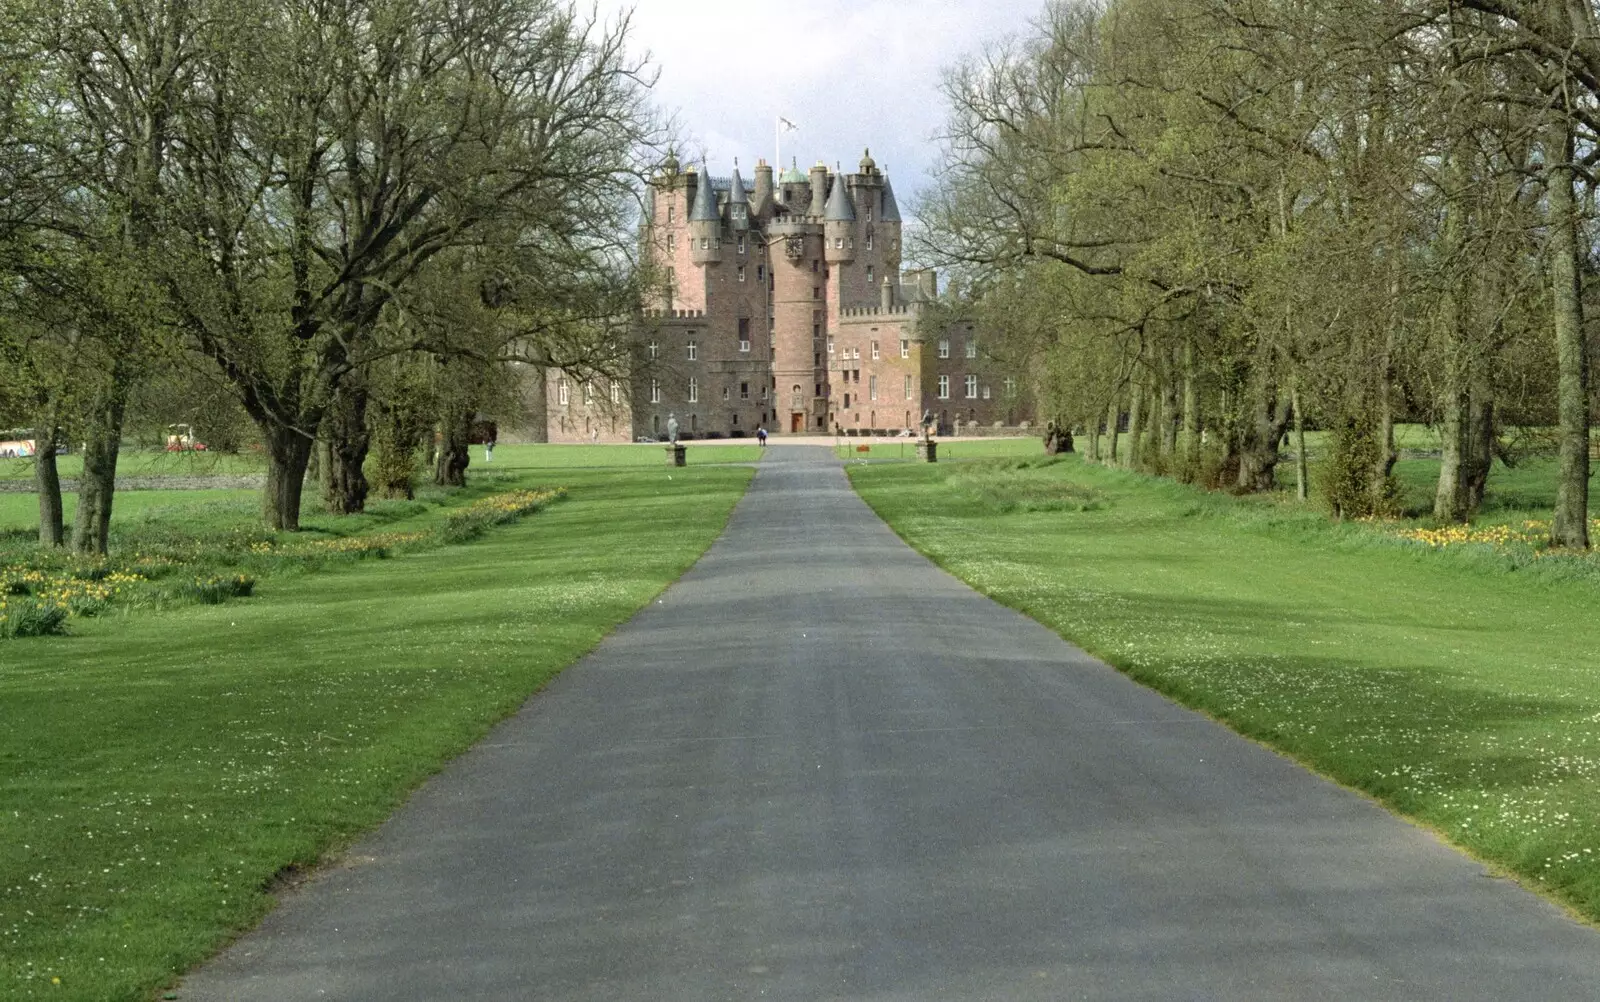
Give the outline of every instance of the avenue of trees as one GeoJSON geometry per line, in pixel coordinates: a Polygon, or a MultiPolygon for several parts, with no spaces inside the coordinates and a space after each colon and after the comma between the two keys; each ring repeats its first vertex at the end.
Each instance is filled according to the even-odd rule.
{"type": "Polygon", "coordinates": [[[296,530],[308,466],[314,467],[330,512],[359,512],[369,492],[409,496],[414,470],[430,451],[439,483],[461,483],[472,416],[512,390],[514,363],[604,376],[621,371],[627,323],[643,282],[629,232],[645,162],[663,145],[643,66],[626,53],[628,21],[600,22],[557,0],[8,0],[0,26],[0,425],[37,430],[41,542],[104,553],[120,446],[134,424],[194,423],[212,442],[259,442],[268,465],[262,516],[272,529],[296,530]],[[83,443],[75,522],[64,527],[53,443],[83,443]]]}
{"type": "MultiPolygon", "coordinates": [[[[925,255],[952,268],[996,338],[991,349],[1037,371],[1043,416],[1079,429],[1088,457],[1248,492],[1274,486],[1282,448],[1311,420],[1329,432],[1325,492],[1341,516],[1392,512],[1396,496],[1394,423],[1402,416],[1422,417],[1441,430],[1442,458],[1434,515],[1463,521],[1479,507],[1494,458],[1513,462],[1532,447],[1554,448],[1561,458],[1552,543],[1587,549],[1591,341],[1583,290],[1597,244],[1593,176],[1600,154],[1600,32],[1591,0],[1055,0],[1027,37],[969,60],[946,77],[950,114],[940,181],[923,206],[925,255]],[[1095,431],[1125,426],[1120,445],[1095,431]]],[[[1303,441],[1293,447],[1302,497],[1307,479],[1303,441]]]]}

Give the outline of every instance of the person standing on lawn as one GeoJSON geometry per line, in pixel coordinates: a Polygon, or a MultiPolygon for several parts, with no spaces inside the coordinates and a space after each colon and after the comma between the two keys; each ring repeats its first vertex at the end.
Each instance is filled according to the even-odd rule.
{"type": "Polygon", "coordinates": [[[760,425],[757,432],[758,443],[760,447],[764,448],[767,443],[767,432],[763,425],[760,425]]]}

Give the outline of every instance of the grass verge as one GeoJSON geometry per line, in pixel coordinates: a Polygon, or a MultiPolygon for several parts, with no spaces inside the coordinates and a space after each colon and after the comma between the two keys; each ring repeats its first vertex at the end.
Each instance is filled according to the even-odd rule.
{"type": "Polygon", "coordinates": [[[1063,457],[943,465],[867,464],[848,468],[860,495],[909,543],[984,593],[1034,618],[1138,680],[1188,704],[1439,831],[1480,858],[1496,863],[1592,920],[1600,920],[1600,623],[1591,612],[1599,594],[1594,576],[1562,574],[1555,559],[1522,566],[1488,550],[1437,552],[1364,526],[1334,525],[1313,512],[1212,494],[1063,457]]]}
{"type": "MultiPolygon", "coordinates": [[[[472,543],[273,580],[248,603],[87,620],[67,638],[9,640],[0,649],[0,886],[0,998],[141,1000],[267,912],[275,875],[315,863],[384,819],[415,785],[463,750],[690,566],[718,534],[753,473],[734,467],[666,471],[529,470],[482,490],[568,488],[567,500],[528,519],[495,528],[472,543]]],[[[427,507],[381,524],[398,531],[445,521],[454,508],[427,507]]]]}

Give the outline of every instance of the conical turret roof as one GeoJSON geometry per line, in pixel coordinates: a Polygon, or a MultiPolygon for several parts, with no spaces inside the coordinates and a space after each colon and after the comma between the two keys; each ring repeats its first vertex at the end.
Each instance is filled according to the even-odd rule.
{"type": "Polygon", "coordinates": [[[881,218],[884,222],[902,222],[901,217],[893,191],[891,183],[885,178],[882,191],[883,203],[881,218]]]}
{"type": "Polygon", "coordinates": [[[729,201],[732,206],[748,202],[748,195],[743,183],[737,163],[735,163],[730,187],[729,201]]]}
{"type": "Polygon", "coordinates": [[[845,189],[844,176],[835,174],[833,185],[833,189],[828,199],[824,214],[824,221],[829,222],[852,222],[856,220],[856,215],[853,203],[845,189]]]}
{"type": "Polygon", "coordinates": [[[695,201],[690,217],[690,222],[720,221],[716,195],[712,187],[709,171],[702,165],[699,175],[695,201]]]}

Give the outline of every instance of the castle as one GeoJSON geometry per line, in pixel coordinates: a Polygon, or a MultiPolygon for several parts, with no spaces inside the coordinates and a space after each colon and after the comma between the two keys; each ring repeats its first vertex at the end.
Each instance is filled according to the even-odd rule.
{"type": "Polygon", "coordinates": [[[892,186],[868,152],[853,175],[830,170],[820,163],[805,174],[792,167],[779,176],[762,160],[748,189],[737,167],[725,180],[669,159],[652,184],[642,235],[643,251],[666,277],[664,299],[645,311],[636,327],[633,375],[626,385],[572,384],[570,376],[551,370],[545,384],[549,442],[623,442],[663,437],[674,416],[684,437],[747,437],[763,426],[770,434],[895,434],[919,427],[926,412],[945,431],[1026,420],[1017,380],[982,355],[975,326],[934,308],[937,278],[930,272],[901,273],[901,217],[892,186]]]}

